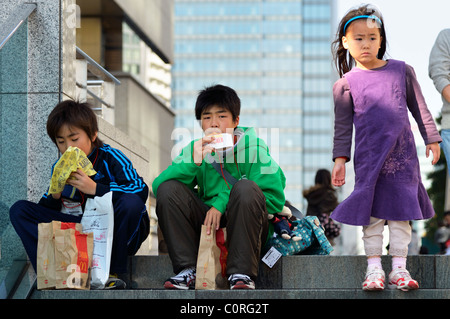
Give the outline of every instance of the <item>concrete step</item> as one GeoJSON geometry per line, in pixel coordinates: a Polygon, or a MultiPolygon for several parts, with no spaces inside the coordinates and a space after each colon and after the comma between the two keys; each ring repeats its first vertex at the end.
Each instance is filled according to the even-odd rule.
{"type": "Polygon", "coordinates": [[[274,300],[297,299],[418,299],[427,300],[450,299],[450,289],[422,289],[406,292],[387,289],[383,291],[373,292],[364,292],[361,288],[353,289],[343,288],[345,289],[266,289],[244,290],[189,290],[185,291],[177,290],[153,289],[141,290],[143,289],[119,290],[94,290],[84,291],[62,290],[57,290],[34,291],[30,299],[82,299],[86,300],[99,299],[166,299],[174,300],[178,299],[187,300],[207,299],[222,300],[232,300],[237,299],[250,300],[274,300]]]}
{"type": "MultiPolygon", "coordinates": [[[[418,299],[450,299],[450,256],[432,255],[409,256],[407,266],[413,278],[419,282],[420,290],[407,292],[386,290],[381,292],[363,292],[360,287],[364,277],[366,266],[366,258],[362,256],[291,256],[283,257],[271,268],[262,263],[260,265],[260,274],[256,282],[256,291],[231,291],[227,290],[209,291],[196,290],[182,291],[169,291],[163,289],[163,284],[166,279],[173,275],[171,263],[168,255],[161,256],[137,256],[130,258],[130,277],[132,284],[129,290],[78,291],[68,290],[59,290],[33,291],[31,298],[42,299],[64,299],[68,298],[97,299],[123,298],[132,299],[136,298],[155,299],[220,299],[224,298],[245,299],[296,299],[300,298],[315,299],[319,298],[334,299],[395,299],[399,298],[418,299]]],[[[383,266],[387,274],[390,270],[391,257],[383,255],[382,260],[383,266]]]]}
{"type": "MultiPolygon", "coordinates": [[[[256,281],[256,287],[262,289],[360,289],[366,271],[366,258],[362,256],[287,256],[282,258],[271,268],[260,262],[259,277],[256,281]]],[[[450,256],[431,255],[429,256],[409,256],[407,266],[413,278],[417,280],[422,288],[431,289],[450,288],[450,256]]],[[[159,289],[167,278],[173,275],[170,259],[166,256],[136,256],[131,259],[131,279],[133,283],[133,288],[144,289],[159,289]]],[[[383,266],[387,274],[390,270],[391,257],[383,255],[382,260],[383,266]]]]}

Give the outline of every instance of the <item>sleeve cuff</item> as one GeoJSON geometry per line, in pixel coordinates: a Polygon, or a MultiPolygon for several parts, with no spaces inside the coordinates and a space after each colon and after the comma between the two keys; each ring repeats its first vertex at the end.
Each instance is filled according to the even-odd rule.
{"type": "Polygon", "coordinates": [[[96,191],[95,196],[99,196],[100,197],[109,192],[110,190],[110,189],[109,185],[106,185],[97,183],[96,191]]]}

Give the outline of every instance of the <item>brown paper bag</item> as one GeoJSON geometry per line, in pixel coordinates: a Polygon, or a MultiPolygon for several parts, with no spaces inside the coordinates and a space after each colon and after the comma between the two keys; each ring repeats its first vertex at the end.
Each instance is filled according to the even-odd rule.
{"type": "Polygon", "coordinates": [[[46,289],[55,288],[55,275],[54,252],[53,227],[52,223],[39,223],[38,226],[38,235],[37,258],[37,289],[46,289]]]}
{"type": "Polygon", "coordinates": [[[80,289],[85,290],[90,288],[90,271],[92,259],[93,243],[93,233],[85,234],[73,229],[59,229],[55,231],[55,257],[56,289],[80,289]]]}
{"type": "Polygon", "coordinates": [[[53,221],[49,223],[38,223],[38,236],[37,259],[37,289],[48,289],[55,288],[56,284],[55,261],[55,252],[54,235],[56,230],[72,228],[81,232],[82,228],[81,223],[68,223],[57,221],[53,221]]]}
{"type": "Polygon", "coordinates": [[[207,235],[207,227],[203,225],[202,226],[199,249],[197,260],[196,275],[196,282],[195,289],[209,290],[226,289],[228,288],[228,282],[226,276],[226,260],[228,252],[226,246],[226,228],[222,228],[216,231],[211,231],[211,235],[207,235]]]}
{"type": "Polygon", "coordinates": [[[38,223],[37,275],[37,281],[38,289],[48,289],[52,288],[63,289],[69,288],[78,289],[89,289],[89,271],[92,260],[93,242],[93,237],[92,233],[88,234],[81,233],[82,227],[80,223],[69,223],[54,221],[50,223],[38,223]]]}

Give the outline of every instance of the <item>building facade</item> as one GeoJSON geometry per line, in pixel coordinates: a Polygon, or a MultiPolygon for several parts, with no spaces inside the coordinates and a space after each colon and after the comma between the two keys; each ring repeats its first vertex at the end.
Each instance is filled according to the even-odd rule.
{"type": "MultiPolygon", "coordinates": [[[[157,64],[169,69],[173,59],[173,0],[100,0],[96,1],[74,0],[38,0],[31,2],[24,0],[2,0],[0,4],[0,154],[3,163],[0,167],[0,298],[26,298],[32,288],[37,275],[29,263],[22,243],[10,222],[9,209],[16,201],[24,199],[37,202],[47,190],[50,179],[50,168],[60,155],[57,148],[47,135],[46,128],[47,117],[56,104],[66,99],[96,101],[95,109],[99,114],[99,136],[106,143],[121,150],[132,161],[134,166],[149,186],[155,176],[170,163],[170,139],[175,115],[164,98],[164,94],[159,95],[157,89],[151,90],[136,76],[127,72],[123,66],[130,62],[123,58],[127,53],[129,43],[124,40],[124,25],[129,26],[128,33],[132,30],[159,59],[150,72],[153,80],[158,73],[164,76],[158,84],[167,82],[167,73],[157,72],[162,69],[157,64]]],[[[154,198],[149,200],[150,213],[155,203],[154,198]]]]}
{"type": "Polygon", "coordinates": [[[333,70],[330,45],[334,34],[332,18],[333,0],[232,0],[226,1],[204,0],[175,0],[175,61],[173,69],[172,104],[177,113],[175,127],[189,131],[195,139],[201,132],[193,114],[196,97],[199,90],[213,84],[221,84],[233,87],[241,98],[242,106],[239,125],[255,127],[260,136],[266,140],[274,157],[279,163],[287,177],[286,198],[305,210],[302,190],[314,184],[315,171],[321,168],[332,169],[331,157],[333,126],[333,115],[332,86],[336,72],[333,70]]]}

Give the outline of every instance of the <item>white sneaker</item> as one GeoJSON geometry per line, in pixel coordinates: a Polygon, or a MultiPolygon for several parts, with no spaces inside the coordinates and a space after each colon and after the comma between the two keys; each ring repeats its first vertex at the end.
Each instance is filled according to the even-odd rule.
{"type": "Polygon", "coordinates": [[[385,281],[385,274],[383,270],[379,268],[374,268],[370,269],[368,268],[366,272],[366,275],[365,280],[362,285],[362,289],[365,291],[375,291],[382,290],[384,289],[385,281]]]}
{"type": "Polygon", "coordinates": [[[419,285],[417,281],[412,279],[409,272],[404,268],[394,268],[389,275],[389,280],[388,287],[391,289],[398,289],[404,291],[414,290],[419,288],[419,285]]]}
{"type": "Polygon", "coordinates": [[[186,268],[179,273],[175,276],[168,278],[164,284],[164,288],[169,289],[180,289],[182,290],[195,289],[196,269],[195,267],[188,267],[190,268],[186,268]]]}
{"type": "Polygon", "coordinates": [[[253,280],[248,276],[243,274],[234,274],[229,277],[230,287],[230,289],[255,289],[255,284],[253,280]]]}

